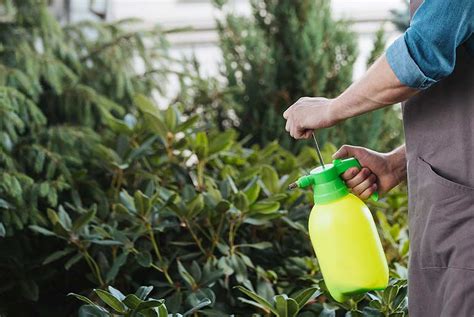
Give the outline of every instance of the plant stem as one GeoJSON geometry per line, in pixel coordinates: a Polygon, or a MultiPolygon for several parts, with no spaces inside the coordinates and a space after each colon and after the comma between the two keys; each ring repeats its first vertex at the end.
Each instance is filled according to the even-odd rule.
{"type": "Polygon", "coordinates": [[[206,162],[205,160],[200,160],[197,165],[197,173],[198,187],[198,191],[202,191],[204,188],[204,169],[206,162]]]}
{"type": "Polygon", "coordinates": [[[228,236],[230,249],[230,254],[233,254],[234,252],[234,243],[236,234],[241,222],[240,223],[240,219],[231,221],[229,231],[229,238],[228,236]]]}
{"type": "Polygon", "coordinates": [[[193,229],[187,219],[183,217],[183,218],[180,219],[186,224],[186,226],[191,234],[191,235],[196,243],[201,252],[206,256],[208,255],[208,254],[202,245],[201,242],[195,233],[193,229]]]}
{"type": "Polygon", "coordinates": [[[153,230],[150,223],[146,221],[146,228],[155,253],[160,263],[160,265],[163,265],[162,271],[165,276],[165,277],[170,285],[174,285],[174,281],[172,279],[169,274],[167,265],[164,265],[163,259],[158,247],[158,245],[155,238],[153,230]]]}
{"type": "Polygon", "coordinates": [[[225,213],[222,213],[217,229],[213,236],[212,243],[210,251],[210,256],[212,256],[217,245],[219,241],[222,230],[223,225],[224,221],[225,213]]]}
{"type": "Polygon", "coordinates": [[[83,254],[85,259],[89,266],[92,271],[93,275],[95,276],[99,283],[102,288],[105,284],[101,276],[100,268],[99,267],[95,261],[86,249],[84,248],[82,251],[83,254]]]}

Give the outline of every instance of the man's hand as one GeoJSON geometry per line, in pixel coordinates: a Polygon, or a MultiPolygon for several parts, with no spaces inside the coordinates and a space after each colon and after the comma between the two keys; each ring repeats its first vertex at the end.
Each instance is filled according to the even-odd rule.
{"type": "Polygon", "coordinates": [[[380,153],[365,148],[352,146],[344,145],[332,156],[335,158],[343,159],[341,158],[353,157],[357,158],[363,167],[360,171],[358,168],[351,168],[341,175],[353,193],[363,199],[367,199],[373,193],[378,190],[380,194],[386,193],[406,178],[406,166],[405,147],[403,146],[389,153],[380,153]]]}
{"type": "Polygon", "coordinates": [[[283,117],[287,120],[285,129],[288,131],[292,137],[296,139],[309,138],[314,130],[317,129],[329,127],[337,123],[337,121],[331,110],[332,99],[321,98],[317,97],[314,98],[306,97],[301,98],[284,112],[283,117]]]}
{"type": "Polygon", "coordinates": [[[313,130],[332,126],[346,119],[405,100],[416,94],[418,90],[410,88],[402,84],[398,79],[388,63],[384,55],[378,59],[360,79],[354,83],[338,97],[333,99],[319,98],[311,98],[305,97],[300,99],[286,110],[283,116],[287,120],[286,125],[286,129],[295,139],[309,138],[313,130]]]}

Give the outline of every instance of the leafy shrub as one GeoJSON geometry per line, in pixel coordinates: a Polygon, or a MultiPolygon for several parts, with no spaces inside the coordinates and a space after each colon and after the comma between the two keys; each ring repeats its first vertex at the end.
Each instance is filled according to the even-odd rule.
{"type": "MultiPolygon", "coordinates": [[[[147,300],[145,295],[136,297],[152,306],[145,313],[185,313],[218,316],[233,314],[267,313],[281,307],[295,307],[291,298],[295,299],[302,315],[371,311],[382,316],[404,311],[407,242],[405,215],[406,197],[402,190],[373,205],[389,256],[393,288],[361,297],[344,304],[336,304],[327,293],[309,242],[306,224],[312,193],[297,190],[288,193],[287,185],[315,164],[315,150],[305,147],[296,156],[274,143],[245,147],[235,130],[218,131],[199,115],[183,114],[184,104],[172,104],[165,110],[159,110],[149,97],[159,88],[171,62],[167,59],[162,30],[126,32],[128,21],[106,24],[82,23],[61,29],[40,1],[17,1],[2,14],[0,62],[0,127],[0,314],[7,316],[59,316],[76,315],[78,303],[65,295],[71,292],[92,300],[79,311],[85,316],[102,311],[99,298],[108,305],[125,299],[111,285],[128,293],[137,290],[159,300],[147,300]],[[296,299],[308,288],[318,289],[306,305],[296,299]],[[270,303],[268,307],[255,302],[256,294],[270,303]],[[134,68],[136,59],[142,62],[144,69],[134,68]],[[245,287],[247,299],[235,286],[245,287]],[[139,285],[153,285],[151,289],[139,285]]],[[[328,143],[324,148],[324,158],[328,161],[335,148],[328,143]]],[[[134,314],[140,302],[136,307],[118,304],[128,314],[134,314]]],[[[203,91],[213,90],[201,81],[203,91]]]]}

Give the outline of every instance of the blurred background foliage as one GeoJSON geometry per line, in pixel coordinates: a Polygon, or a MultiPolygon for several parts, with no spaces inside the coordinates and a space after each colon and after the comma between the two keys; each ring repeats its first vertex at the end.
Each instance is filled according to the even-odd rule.
{"type": "MultiPolygon", "coordinates": [[[[223,76],[227,79],[227,87],[231,92],[232,99],[237,105],[232,104],[228,107],[240,118],[235,126],[242,136],[251,136],[250,142],[263,145],[278,138],[280,145],[291,150],[299,150],[305,142],[292,140],[283,128],[284,121],[281,115],[287,107],[303,96],[324,96],[329,98],[338,96],[351,83],[354,64],[357,56],[356,37],[347,22],[334,20],[331,13],[330,0],[304,0],[300,1],[282,0],[251,0],[253,16],[249,18],[235,15],[226,5],[226,1],[215,1],[216,5],[223,11],[225,18],[217,22],[224,62],[222,69],[223,76]]],[[[333,128],[326,129],[317,134],[323,144],[328,141],[337,144],[349,143],[356,145],[367,145],[380,150],[387,150],[400,143],[403,137],[399,114],[399,107],[390,107],[349,120],[333,128]]],[[[385,46],[384,32],[382,28],[377,32],[373,50],[367,63],[370,64],[383,53],[385,46]]]]}
{"type": "MultiPolygon", "coordinates": [[[[250,21],[229,14],[219,24],[226,82],[202,76],[196,60],[174,60],[167,55],[166,34],[178,30],[140,29],[140,21],[88,22],[62,26],[50,15],[45,2],[36,0],[0,1],[0,231],[0,316],[163,316],[171,314],[220,316],[258,314],[283,316],[284,311],[305,316],[403,316],[406,312],[406,271],[408,248],[405,187],[401,187],[370,206],[376,219],[390,265],[392,286],[383,292],[369,293],[338,305],[327,292],[309,241],[306,225],[312,194],[302,190],[287,192],[287,185],[316,165],[314,148],[289,142],[279,122],[283,109],[302,95],[321,94],[336,96],[351,80],[352,65],[356,52],[348,24],[331,20],[326,1],[253,1],[254,17],[250,21]],[[167,76],[177,76],[181,89],[162,111],[153,101],[155,96],[165,92],[167,76]],[[75,297],[86,302],[80,309],[75,297]]],[[[325,142],[323,150],[327,162],[338,144],[349,143],[369,145],[381,151],[400,141],[400,120],[395,109],[388,109],[347,121],[344,125],[318,133],[325,142]]],[[[378,33],[371,63],[384,49],[383,31],[378,33]]]]}

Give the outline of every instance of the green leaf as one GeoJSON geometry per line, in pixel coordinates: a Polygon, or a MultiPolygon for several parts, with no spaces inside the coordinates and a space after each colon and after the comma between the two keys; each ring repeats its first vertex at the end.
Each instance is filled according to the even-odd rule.
{"type": "Polygon", "coordinates": [[[168,128],[168,130],[174,132],[176,128],[177,124],[177,116],[176,111],[173,106],[170,106],[166,109],[165,114],[165,123],[168,128]]]}
{"type": "Polygon", "coordinates": [[[200,118],[198,115],[193,115],[195,116],[192,116],[185,121],[178,125],[177,129],[176,127],[176,132],[180,132],[179,131],[183,132],[192,127],[198,122],[200,118]]]}
{"type": "Polygon", "coordinates": [[[79,308],[78,315],[78,317],[108,317],[110,316],[108,312],[104,309],[96,305],[84,305],[79,308]]]}
{"type": "Polygon", "coordinates": [[[272,247],[272,243],[268,242],[258,242],[260,243],[248,244],[240,244],[235,246],[235,247],[244,248],[252,248],[260,250],[265,250],[263,249],[271,248],[272,247]]]}
{"type": "Polygon", "coordinates": [[[158,307],[158,317],[168,317],[168,311],[166,306],[164,305],[162,305],[158,307]]]}
{"type": "Polygon", "coordinates": [[[50,189],[49,184],[48,182],[45,182],[41,183],[41,184],[39,188],[39,193],[41,197],[46,197],[48,194],[50,189]]]}
{"type": "Polygon", "coordinates": [[[82,253],[77,253],[77,254],[70,258],[64,265],[65,269],[68,270],[81,259],[82,259],[83,256],[82,253]]]}
{"type": "Polygon", "coordinates": [[[132,313],[131,316],[132,317],[138,317],[136,316],[145,317],[158,317],[158,315],[157,308],[149,308],[144,310],[143,310],[139,312],[137,311],[132,313]]]}
{"type": "Polygon", "coordinates": [[[107,273],[106,278],[106,282],[109,283],[115,279],[119,272],[121,267],[126,263],[129,252],[124,252],[115,258],[115,259],[110,269],[107,273]]]}
{"type": "Polygon", "coordinates": [[[0,208],[5,209],[11,209],[12,205],[5,200],[1,198],[0,199],[0,208]]]}
{"type": "Polygon", "coordinates": [[[151,208],[151,202],[150,198],[138,190],[134,194],[134,202],[137,212],[141,215],[146,216],[149,212],[151,208]]]}
{"type": "Polygon", "coordinates": [[[59,222],[60,222],[60,219],[57,213],[52,209],[48,208],[47,211],[47,215],[51,223],[54,225],[59,222]]]}
{"type": "Polygon", "coordinates": [[[260,191],[260,186],[258,183],[258,178],[256,177],[252,179],[252,180],[246,187],[243,191],[247,197],[248,201],[249,204],[253,204],[257,199],[259,195],[260,191]]]}
{"type": "Polygon", "coordinates": [[[78,232],[80,230],[92,220],[95,216],[96,212],[95,208],[94,208],[79,217],[73,224],[72,229],[74,232],[78,232]]]}
{"type": "Polygon", "coordinates": [[[200,212],[204,207],[204,199],[202,194],[198,194],[187,204],[188,206],[188,216],[193,216],[200,212]]]}
{"type": "Polygon", "coordinates": [[[59,221],[66,230],[70,230],[72,227],[72,223],[71,219],[68,214],[61,205],[60,207],[59,205],[59,210],[58,214],[59,218],[59,221]]]}
{"type": "Polygon", "coordinates": [[[98,245],[111,246],[118,246],[123,245],[123,243],[119,241],[113,240],[102,240],[92,239],[94,240],[89,240],[90,242],[98,245]]]}
{"type": "Polygon", "coordinates": [[[258,303],[263,307],[269,311],[270,311],[276,315],[279,313],[275,310],[275,309],[267,300],[255,293],[241,286],[236,286],[235,288],[242,292],[252,299],[258,303]]]}
{"type": "Polygon", "coordinates": [[[177,261],[178,265],[178,270],[180,274],[183,279],[188,285],[188,287],[193,288],[196,284],[196,282],[192,276],[185,268],[182,264],[181,261],[177,261]]]}
{"type": "Polygon", "coordinates": [[[211,155],[225,150],[229,148],[232,144],[235,133],[232,129],[227,131],[218,133],[217,135],[210,140],[209,145],[209,155],[211,155]]]}
{"type": "Polygon", "coordinates": [[[278,175],[276,171],[272,166],[268,165],[262,165],[260,172],[260,176],[262,181],[267,189],[273,194],[277,193],[279,190],[279,179],[278,175]]]}
{"type": "Polygon", "coordinates": [[[244,212],[248,211],[249,203],[246,195],[242,192],[238,192],[235,196],[233,200],[233,202],[236,208],[244,212]]]}
{"type": "Polygon", "coordinates": [[[152,257],[150,252],[148,251],[142,251],[136,255],[136,258],[139,265],[146,268],[150,267],[152,263],[152,257]]]}
{"type": "Polygon", "coordinates": [[[96,304],[90,300],[90,299],[82,295],[81,295],[74,293],[70,293],[66,295],[68,296],[72,296],[78,299],[79,300],[91,305],[95,306],[96,304]]]}
{"type": "Polygon", "coordinates": [[[143,300],[145,300],[148,295],[150,294],[153,289],[153,286],[141,286],[135,293],[135,295],[139,298],[143,300]]]}
{"type": "Polygon", "coordinates": [[[229,202],[225,200],[222,200],[216,205],[215,210],[220,214],[225,212],[230,209],[230,204],[229,202]]]}
{"type": "Polygon", "coordinates": [[[75,250],[73,249],[67,249],[63,250],[57,251],[48,256],[43,262],[42,264],[45,265],[55,261],[73,252],[75,250]]]}
{"type": "Polygon", "coordinates": [[[162,137],[166,138],[167,133],[168,129],[166,125],[163,121],[160,111],[157,106],[156,106],[145,96],[140,94],[136,94],[133,99],[135,104],[140,110],[144,114],[145,120],[149,128],[162,137]]]}
{"type": "Polygon", "coordinates": [[[207,158],[209,150],[209,145],[207,136],[205,132],[200,132],[196,134],[196,137],[194,146],[196,154],[197,155],[199,159],[203,159],[207,158]]]}
{"type": "Polygon", "coordinates": [[[42,234],[46,236],[55,236],[57,235],[53,232],[44,228],[40,227],[36,225],[30,225],[29,228],[34,231],[38,233],[42,234]]]}
{"type": "Polygon", "coordinates": [[[260,214],[270,214],[275,212],[279,210],[280,206],[280,203],[275,201],[271,201],[261,200],[263,201],[259,201],[254,204],[250,206],[250,211],[251,213],[260,214]]]}
{"type": "Polygon", "coordinates": [[[316,287],[312,287],[312,288],[305,289],[300,291],[293,296],[292,297],[298,304],[298,305],[301,309],[308,301],[318,290],[316,287]]]}
{"type": "Polygon", "coordinates": [[[3,224],[3,223],[0,222],[0,237],[5,237],[6,235],[6,230],[3,224]]]}
{"type": "Polygon", "coordinates": [[[299,310],[299,307],[297,303],[294,299],[290,298],[289,298],[285,295],[278,295],[274,297],[274,299],[276,308],[279,317],[295,317],[299,310]]]}
{"type": "Polygon", "coordinates": [[[125,305],[111,294],[109,292],[99,289],[94,289],[94,291],[103,302],[113,309],[118,312],[123,313],[125,312],[125,305]]]}
{"type": "Polygon", "coordinates": [[[144,301],[139,304],[136,308],[137,311],[141,311],[148,308],[155,308],[160,306],[163,305],[164,300],[160,300],[150,299],[151,300],[144,301]]]}
{"type": "Polygon", "coordinates": [[[163,138],[166,138],[168,130],[161,118],[152,115],[148,113],[147,112],[144,116],[148,128],[152,131],[156,133],[163,138]]]}
{"type": "Polygon", "coordinates": [[[153,104],[151,100],[145,96],[141,94],[138,94],[133,97],[134,104],[143,112],[148,113],[154,116],[158,117],[162,116],[160,114],[159,108],[153,104]]]}
{"type": "Polygon", "coordinates": [[[125,295],[120,291],[111,286],[108,286],[108,289],[111,294],[117,299],[120,301],[123,301],[125,299],[125,295]]]}
{"type": "Polygon", "coordinates": [[[128,294],[122,302],[129,308],[131,309],[135,309],[139,306],[138,305],[143,301],[137,297],[137,296],[133,294],[128,294]]]}
{"type": "Polygon", "coordinates": [[[188,316],[192,314],[202,308],[207,306],[211,304],[211,300],[206,298],[207,299],[204,299],[195,306],[183,314],[183,316],[188,316]]]}
{"type": "Polygon", "coordinates": [[[196,281],[200,281],[202,276],[202,271],[199,265],[196,261],[193,261],[190,268],[190,273],[196,281]]]}

